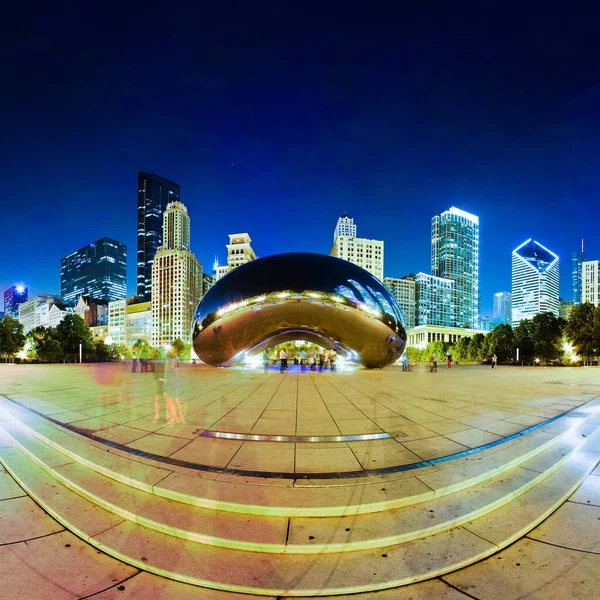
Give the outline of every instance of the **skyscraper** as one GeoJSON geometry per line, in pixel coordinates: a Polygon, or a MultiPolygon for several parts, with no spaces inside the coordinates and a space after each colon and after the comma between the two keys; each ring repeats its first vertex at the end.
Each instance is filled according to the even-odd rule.
{"type": "Polygon", "coordinates": [[[455,284],[454,289],[454,311],[456,327],[474,328],[478,325],[479,311],[479,221],[478,217],[452,206],[448,211],[432,218],[431,261],[431,272],[435,276],[453,280],[455,284]]]}
{"type": "Polygon", "coordinates": [[[169,201],[180,201],[180,185],[155,174],[149,174],[140,170],[138,174],[138,240],[137,263],[137,296],[143,301],[150,301],[152,280],[152,266],[157,249],[162,244],[163,222],[163,215],[169,201]]]}
{"type": "Polygon", "coordinates": [[[97,300],[110,301],[126,298],[126,284],[127,262],[126,245],[110,238],[105,237],[82,248],[61,259],[61,294],[65,303],[74,305],[82,294],[97,300]]]}
{"type": "Polygon", "coordinates": [[[384,284],[396,299],[402,310],[406,321],[406,328],[409,330],[415,327],[416,323],[416,284],[414,276],[410,276],[403,278],[395,278],[385,277],[384,284]]]}
{"type": "Polygon", "coordinates": [[[257,257],[255,252],[251,245],[252,241],[248,233],[241,233],[237,234],[229,234],[229,240],[230,242],[227,246],[227,265],[219,265],[216,256],[214,265],[215,277],[215,282],[237,267],[256,259],[257,257]]]}
{"type": "Polygon", "coordinates": [[[582,263],[582,289],[581,302],[594,304],[596,306],[600,306],[600,261],[586,261],[582,263]]]}
{"type": "Polygon", "coordinates": [[[19,316],[19,305],[27,301],[28,297],[28,288],[20,285],[13,285],[4,292],[4,313],[18,320],[19,316]]]}
{"type": "Polygon", "coordinates": [[[586,256],[584,252],[583,239],[582,241],[581,252],[574,252],[572,256],[572,276],[573,304],[577,305],[581,303],[582,293],[582,263],[586,261],[586,256]]]}
{"type": "Polygon", "coordinates": [[[559,257],[536,241],[531,238],[512,251],[512,326],[517,327],[522,319],[530,319],[539,313],[550,312],[559,317],[559,257]]]}
{"type": "Polygon", "coordinates": [[[455,280],[438,277],[424,273],[417,273],[415,277],[416,285],[416,300],[417,306],[416,315],[417,325],[436,325],[448,327],[455,327],[455,307],[454,303],[455,293],[455,280]]]}
{"type": "Polygon", "coordinates": [[[357,233],[356,225],[354,223],[354,219],[350,217],[345,213],[338,219],[334,233],[334,244],[337,237],[341,236],[352,237],[356,237],[357,233]]]}
{"type": "Polygon", "coordinates": [[[356,225],[354,225],[353,219],[344,214],[338,220],[334,234],[334,243],[329,255],[346,260],[363,268],[368,271],[383,282],[383,265],[384,241],[356,237],[356,225]]]}
{"type": "Polygon", "coordinates": [[[164,244],[158,248],[154,258],[152,269],[152,284],[151,293],[153,330],[152,335],[152,345],[159,346],[170,344],[178,338],[187,343],[192,343],[192,326],[194,314],[202,295],[202,268],[194,254],[189,250],[190,242],[190,222],[186,207],[179,201],[169,203],[163,216],[163,234],[164,244]]]}
{"type": "Polygon", "coordinates": [[[493,313],[493,320],[495,325],[504,324],[511,324],[512,320],[512,315],[511,292],[499,292],[494,294],[493,313]]]}

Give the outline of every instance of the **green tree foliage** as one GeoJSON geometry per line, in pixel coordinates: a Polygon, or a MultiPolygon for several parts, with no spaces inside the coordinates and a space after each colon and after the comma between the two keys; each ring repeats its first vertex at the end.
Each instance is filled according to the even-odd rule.
{"type": "Polygon", "coordinates": [[[52,336],[60,343],[65,355],[74,355],[79,353],[79,345],[81,344],[84,352],[89,352],[94,350],[93,337],[90,329],[83,319],[79,315],[71,314],[67,314],[55,329],[55,334],[52,336]]]}
{"type": "Polygon", "coordinates": [[[105,344],[103,340],[96,340],[94,343],[94,353],[96,360],[101,361],[106,361],[111,355],[111,348],[105,344]]]}
{"type": "Polygon", "coordinates": [[[513,330],[511,326],[507,324],[500,324],[493,329],[493,331],[486,336],[487,345],[486,354],[488,358],[495,354],[500,362],[505,362],[509,361],[515,357],[515,338],[513,330]]]}
{"type": "Polygon", "coordinates": [[[185,343],[179,338],[178,338],[172,343],[171,350],[172,354],[176,357],[180,357],[183,353],[185,349],[185,343]]]}
{"type": "Polygon", "coordinates": [[[471,337],[461,337],[456,343],[453,347],[451,351],[454,360],[460,360],[464,361],[469,359],[469,346],[471,341],[471,337]]]}
{"type": "Polygon", "coordinates": [[[0,320],[0,356],[7,357],[12,357],[21,350],[22,350],[25,344],[25,337],[23,334],[23,325],[9,315],[0,320]]]}
{"type": "Polygon", "coordinates": [[[151,345],[146,341],[148,340],[140,338],[133,344],[133,354],[138,358],[149,358],[151,350],[151,345]]]}
{"type": "Polygon", "coordinates": [[[39,359],[44,362],[58,362],[64,358],[64,352],[60,343],[55,339],[46,337],[38,348],[37,353],[39,359]]]}
{"type": "Polygon", "coordinates": [[[529,363],[533,362],[535,349],[530,330],[530,321],[526,320],[521,320],[520,324],[514,329],[514,334],[515,354],[516,356],[516,349],[519,349],[519,361],[529,363]]]}
{"type": "Polygon", "coordinates": [[[406,352],[408,357],[409,363],[414,364],[418,364],[422,359],[422,351],[412,346],[406,347],[406,352]]]}
{"type": "Polygon", "coordinates": [[[468,355],[468,359],[472,361],[482,361],[486,358],[484,354],[485,350],[484,345],[486,336],[482,333],[476,333],[471,340],[469,344],[468,355]]]}
{"type": "Polygon", "coordinates": [[[565,333],[568,339],[583,359],[589,360],[598,354],[600,337],[600,308],[596,307],[590,303],[581,304],[573,306],[569,314],[569,318],[565,328],[565,333]]]}
{"type": "MultiPolygon", "coordinates": [[[[126,345],[122,344],[113,344],[111,348],[111,358],[118,359],[128,359],[132,358],[132,353],[130,349],[126,345]]],[[[148,354],[149,356],[150,348],[148,344],[148,354]]]]}
{"type": "Polygon", "coordinates": [[[559,359],[562,355],[562,333],[565,325],[565,321],[551,313],[545,312],[534,316],[530,323],[529,329],[534,348],[535,358],[539,358],[545,363],[559,359]]]}

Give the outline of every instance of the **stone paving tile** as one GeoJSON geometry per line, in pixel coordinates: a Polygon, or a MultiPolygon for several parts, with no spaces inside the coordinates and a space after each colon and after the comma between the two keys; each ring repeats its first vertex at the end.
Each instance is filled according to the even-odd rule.
{"type": "Polygon", "coordinates": [[[295,470],[299,473],[321,473],[347,471],[357,471],[362,469],[361,465],[358,461],[355,455],[349,447],[341,448],[329,448],[322,444],[321,448],[312,448],[310,444],[303,444],[304,448],[296,448],[296,465],[295,470]]]}
{"type": "Polygon", "coordinates": [[[462,423],[455,422],[455,421],[446,420],[444,421],[438,421],[431,423],[427,423],[427,428],[436,433],[441,435],[445,435],[449,433],[453,433],[461,431],[465,431],[472,428],[469,426],[462,423]]]}
{"type": "Polygon", "coordinates": [[[241,446],[243,442],[235,440],[212,439],[199,437],[185,445],[181,450],[172,453],[171,458],[218,467],[225,467],[241,446]]]}
{"type": "Polygon", "coordinates": [[[375,469],[393,466],[420,462],[420,457],[407,449],[401,444],[393,440],[375,440],[377,441],[349,442],[348,445],[364,469],[375,469]]]}
{"type": "Polygon", "coordinates": [[[400,442],[404,442],[436,436],[437,435],[426,426],[414,424],[415,425],[403,425],[395,431],[391,433],[396,440],[400,442]]]}
{"type": "Polygon", "coordinates": [[[454,454],[469,449],[465,446],[443,437],[433,437],[419,440],[403,442],[404,446],[424,460],[428,460],[442,456],[454,454]]]}
{"type": "Polygon", "coordinates": [[[600,507],[600,477],[596,474],[600,468],[600,464],[578,489],[569,499],[570,501],[579,503],[592,505],[600,507]]]}
{"type": "Polygon", "coordinates": [[[15,481],[3,468],[0,472],[0,500],[5,500],[7,499],[21,497],[26,495],[22,489],[15,481]]]}
{"type": "Polygon", "coordinates": [[[136,574],[138,570],[106,555],[87,544],[69,532],[63,532],[22,543],[0,546],[0,580],[4,591],[10,590],[5,598],[29,600],[69,600],[86,597],[106,589],[136,574]]]}
{"type": "Polygon", "coordinates": [[[600,556],[561,548],[529,539],[522,539],[501,552],[466,568],[443,576],[444,580],[468,594],[470,598],[481,600],[586,600],[600,597],[600,556]]]}
{"type": "Polygon", "coordinates": [[[383,429],[369,419],[352,419],[346,420],[338,419],[337,424],[340,430],[343,435],[374,433],[382,433],[383,429]]]}
{"type": "Polygon", "coordinates": [[[528,534],[529,538],[576,550],[600,554],[600,507],[583,505],[572,502],[566,502],[553,514],[541,524],[528,534]]]}
{"type": "Polygon", "coordinates": [[[295,448],[293,443],[277,443],[245,442],[233,457],[227,466],[234,469],[257,470],[262,471],[285,472],[294,472],[294,466],[295,448]]]}
{"type": "Polygon", "coordinates": [[[147,452],[161,456],[169,456],[180,450],[185,446],[191,443],[188,439],[154,433],[149,433],[144,436],[128,444],[128,447],[147,452]]]}
{"type": "Polygon", "coordinates": [[[485,431],[477,430],[469,430],[461,432],[450,433],[445,436],[462,445],[473,448],[503,439],[502,436],[496,435],[485,431]]]}
{"type": "Polygon", "coordinates": [[[10,544],[44,536],[64,530],[63,525],[49,517],[29,496],[0,500],[0,544],[10,544]]]}

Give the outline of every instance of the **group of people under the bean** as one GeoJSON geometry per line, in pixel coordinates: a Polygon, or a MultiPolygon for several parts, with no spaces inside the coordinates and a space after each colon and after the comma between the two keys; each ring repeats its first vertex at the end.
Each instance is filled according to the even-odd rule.
{"type": "MultiPolygon", "coordinates": [[[[318,370],[322,371],[328,367],[333,371],[335,370],[335,364],[336,356],[334,352],[322,351],[319,354],[313,349],[307,353],[304,349],[299,353],[298,363],[301,367],[301,371],[305,371],[307,367],[314,371],[318,370]]],[[[283,348],[277,352],[275,360],[279,362],[281,372],[285,372],[288,367],[288,354],[283,348]]],[[[268,372],[269,365],[271,358],[267,350],[265,350],[263,357],[264,373],[268,372]]]]}

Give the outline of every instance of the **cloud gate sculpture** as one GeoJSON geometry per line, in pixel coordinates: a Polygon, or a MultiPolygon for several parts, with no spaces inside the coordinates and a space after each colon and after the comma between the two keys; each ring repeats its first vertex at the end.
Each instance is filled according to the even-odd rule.
{"type": "Polygon", "coordinates": [[[289,340],[303,340],[316,343],[368,368],[381,368],[397,360],[403,352],[406,336],[403,314],[395,299],[379,280],[365,270],[347,261],[326,255],[307,253],[287,253],[258,259],[240,266],[219,280],[207,293],[196,310],[194,325],[194,349],[201,360],[214,366],[229,366],[245,358],[247,353],[253,354],[289,340]]]}

